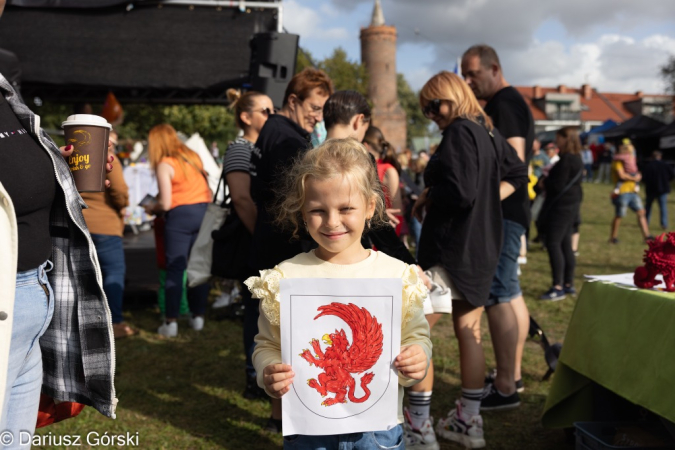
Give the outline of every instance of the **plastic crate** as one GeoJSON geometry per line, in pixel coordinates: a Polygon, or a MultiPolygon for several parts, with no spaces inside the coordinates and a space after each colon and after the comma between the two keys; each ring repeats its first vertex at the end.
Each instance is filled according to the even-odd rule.
{"type": "MultiPolygon", "coordinates": [[[[662,446],[656,447],[635,447],[617,446],[611,444],[617,432],[617,427],[641,425],[634,422],[575,422],[576,450],[596,450],[631,449],[652,450],[658,450],[671,449],[675,448],[675,442],[666,443],[662,446]]],[[[655,424],[648,424],[648,427],[660,430],[664,428],[657,423],[655,424]]],[[[665,432],[664,438],[669,437],[665,432]]]]}

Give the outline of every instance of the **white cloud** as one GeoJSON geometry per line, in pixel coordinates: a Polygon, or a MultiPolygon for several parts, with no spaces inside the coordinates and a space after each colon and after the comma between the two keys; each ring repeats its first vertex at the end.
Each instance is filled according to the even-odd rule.
{"type": "Polygon", "coordinates": [[[603,91],[630,92],[641,90],[650,93],[662,93],[665,86],[658,76],[659,66],[664,63],[668,52],[675,53],[675,38],[662,35],[652,35],[640,40],[627,36],[613,34],[601,36],[593,42],[572,45],[568,48],[556,41],[535,42],[523,51],[506,51],[501,57],[506,78],[513,84],[552,86],[560,84],[578,87],[585,82],[603,91]]]}
{"type": "Polygon", "coordinates": [[[294,0],[284,1],[284,26],[288,32],[300,35],[301,41],[306,39],[329,40],[342,40],[350,38],[351,34],[346,28],[340,27],[327,27],[323,22],[323,16],[330,16],[336,12],[327,4],[325,8],[321,8],[321,13],[314,9],[306,7],[294,0]]]}

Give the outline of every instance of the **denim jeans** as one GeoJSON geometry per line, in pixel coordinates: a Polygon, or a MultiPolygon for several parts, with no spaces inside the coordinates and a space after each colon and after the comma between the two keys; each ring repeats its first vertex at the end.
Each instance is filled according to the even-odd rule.
{"type": "Polygon", "coordinates": [[[659,204],[660,216],[660,225],[664,230],[668,228],[667,198],[668,193],[664,193],[666,194],[652,195],[647,194],[645,207],[646,213],[646,217],[647,223],[649,223],[651,214],[652,205],[654,200],[657,200],[659,204]]]}
{"type": "Polygon", "coordinates": [[[391,449],[404,449],[402,425],[398,425],[390,430],[372,432],[356,433],[336,435],[320,435],[316,436],[304,435],[292,435],[284,437],[284,449],[289,450],[368,450],[391,449]]]}
{"type": "Polygon", "coordinates": [[[122,237],[116,236],[98,234],[91,234],[95,246],[99,262],[101,267],[103,280],[103,286],[112,315],[112,322],[115,324],[123,322],[122,310],[125,276],[125,261],[122,237]]]}
{"type": "MultiPolygon", "coordinates": [[[[165,234],[164,238],[166,262],[166,280],[165,284],[166,318],[178,318],[181,299],[183,295],[183,288],[184,272],[187,268],[188,259],[191,249],[195,242],[207,207],[207,202],[198,204],[182,205],[172,209],[166,214],[165,234]]],[[[204,315],[206,308],[208,295],[210,288],[209,283],[205,283],[188,289],[188,304],[192,315],[204,315]]]]}
{"type": "Polygon", "coordinates": [[[4,423],[0,423],[0,432],[8,430],[14,439],[8,446],[5,440],[0,445],[5,444],[5,449],[30,448],[30,439],[26,446],[20,446],[20,431],[28,432],[32,437],[36,424],[43,376],[41,351],[38,339],[43,335],[50,323],[54,312],[53,292],[46,275],[54,266],[48,261],[36,269],[17,273],[12,332],[8,369],[7,388],[2,416],[4,423]]]}

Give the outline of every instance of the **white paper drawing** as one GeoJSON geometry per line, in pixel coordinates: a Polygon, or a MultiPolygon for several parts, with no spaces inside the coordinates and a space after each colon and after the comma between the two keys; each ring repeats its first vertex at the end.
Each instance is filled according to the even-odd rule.
{"type": "Polygon", "coordinates": [[[280,285],[282,362],[292,365],[295,377],[291,390],[282,398],[283,434],[326,435],[384,430],[397,426],[398,396],[398,374],[392,363],[400,351],[402,280],[398,279],[309,279],[282,279],[280,285]]]}

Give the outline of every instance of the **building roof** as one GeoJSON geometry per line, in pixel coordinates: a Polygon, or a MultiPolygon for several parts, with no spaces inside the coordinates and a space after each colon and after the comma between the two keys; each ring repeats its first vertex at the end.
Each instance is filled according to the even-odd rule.
{"type": "Polygon", "coordinates": [[[385,21],[382,9],[380,0],[375,0],[375,2],[370,26],[381,26],[385,24],[385,21]]]}
{"type": "Polygon", "coordinates": [[[546,112],[537,105],[535,100],[544,98],[548,93],[557,94],[578,94],[581,102],[581,120],[603,122],[610,119],[620,123],[633,117],[634,113],[627,109],[626,104],[639,100],[645,97],[672,98],[671,96],[661,94],[655,95],[646,95],[639,91],[633,94],[619,93],[602,93],[587,85],[583,85],[580,89],[561,86],[555,87],[527,86],[513,86],[521,93],[532,112],[534,120],[547,120],[546,112]],[[583,96],[585,90],[587,95],[583,96]]]}

